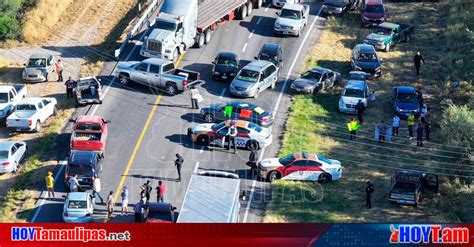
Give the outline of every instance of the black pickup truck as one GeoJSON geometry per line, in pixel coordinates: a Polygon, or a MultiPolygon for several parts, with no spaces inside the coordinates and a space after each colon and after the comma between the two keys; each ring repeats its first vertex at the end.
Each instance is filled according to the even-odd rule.
{"type": "Polygon", "coordinates": [[[412,205],[416,207],[420,199],[421,195],[426,190],[434,192],[438,192],[438,176],[434,174],[422,173],[424,172],[409,170],[399,170],[394,175],[391,180],[391,188],[389,196],[389,201],[393,203],[412,205]]]}

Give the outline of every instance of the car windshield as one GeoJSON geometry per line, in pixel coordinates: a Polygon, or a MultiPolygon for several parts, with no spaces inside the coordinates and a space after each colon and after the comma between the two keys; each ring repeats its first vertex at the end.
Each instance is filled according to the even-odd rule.
{"type": "Polygon", "coordinates": [[[248,125],[248,129],[249,128],[257,132],[261,132],[262,130],[263,129],[259,126],[253,123],[249,123],[248,125]]]}
{"type": "Polygon", "coordinates": [[[367,5],[366,8],[366,12],[369,13],[384,13],[384,9],[383,5],[367,5]]]}
{"type": "Polygon", "coordinates": [[[282,9],[280,16],[280,17],[285,18],[297,20],[301,19],[301,12],[299,11],[288,9],[282,9]]]}
{"type": "Polygon", "coordinates": [[[366,62],[372,62],[377,61],[377,57],[375,53],[360,53],[357,60],[359,61],[366,62]]]}
{"type": "Polygon", "coordinates": [[[269,61],[275,64],[278,64],[278,59],[276,54],[272,54],[265,52],[261,52],[259,56],[259,60],[262,60],[269,61]]]}
{"type": "Polygon", "coordinates": [[[3,150],[1,151],[0,152],[0,159],[8,159],[8,153],[10,152],[3,150]]]}
{"type": "Polygon", "coordinates": [[[279,159],[279,163],[283,165],[287,165],[294,161],[295,159],[293,154],[291,154],[279,159]]]}
{"type": "Polygon", "coordinates": [[[156,20],[155,27],[159,29],[171,31],[175,31],[176,29],[176,24],[171,22],[167,22],[162,20],[156,20]]]}
{"type": "Polygon", "coordinates": [[[91,79],[87,80],[79,80],[77,84],[78,87],[88,86],[91,85],[96,86],[97,84],[98,83],[94,80],[91,79]]]}
{"type": "Polygon", "coordinates": [[[375,27],[373,32],[377,34],[383,35],[387,35],[387,36],[391,35],[392,31],[391,29],[380,27],[375,27]]]}
{"type": "Polygon", "coordinates": [[[45,67],[46,65],[46,59],[42,58],[31,58],[33,59],[29,59],[27,67],[45,67]]]}
{"type": "Polygon", "coordinates": [[[250,82],[254,82],[254,83],[258,81],[259,77],[259,72],[257,71],[250,70],[246,69],[242,69],[237,76],[237,79],[240,80],[250,82]]]}
{"type": "Polygon", "coordinates": [[[87,207],[87,201],[71,200],[68,203],[68,208],[73,209],[86,209],[87,207]]]}
{"type": "Polygon", "coordinates": [[[238,65],[237,61],[234,59],[232,59],[224,57],[218,57],[216,63],[217,65],[221,65],[231,67],[237,67],[238,65]]]}
{"type": "Polygon", "coordinates": [[[99,124],[93,123],[78,123],[75,129],[78,130],[86,130],[99,131],[101,130],[101,126],[99,124]]]}
{"type": "Polygon", "coordinates": [[[332,161],[330,159],[326,157],[321,155],[317,155],[318,159],[319,160],[324,162],[328,164],[332,164],[332,161]]]}
{"type": "Polygon", "coordinates": [[[36,106],[32,104],[20,104],[16,106],[16,110],[21,111],[21,110],[28,111],[32,111],[36,110],[36,106]]]}
{"type": "Polygon", "coordinates": [[[399,93],[397,97],[397,98],[400,102],[411,103],[417,103],[418,101],[417,95],[416,95],[412,93],[399,93]]]}
{"type": "Polygon", "coordinates": [[[307,71],[309,72],[305,72],[302,76],[303,79],[305,79],[313,81],[319,81],[322,76],[323,75],[318,72],[317,72],[307,71]]]}
{"type": "Polygon", "coordinates": [[[8,93],[0,93],[0,103],[7,103],[8,101],[8,93]]]}
{"type": "Polygon", "coordinates": [[[215,124],[211,127],[213,131],[217,131],[221,129],[223,127],[224,127],[226,122],[222,122],[218,124],[215,124]]]}
{"type": "Polygon", "coordinates": [[[344,91],[343,96],[347,97],[351,97],[362,98],[364,97],[364,93],[363,90],[350,88],[346,88],[348,89],[344,89],[346,90],[344,91]]]}
{"type": "Polygon", "coordinates": [[[69,174],[77,174],[81,176],[83,176],[92,177],[93,173],[92,168],[91,166],[73,165],[72,165],[70,166],[69,167],[69,174]]]}
{"type": "Polygon", "coordinates": [[[151,210],[150,210],[148,214],[148,219],[154,220],[158,220],[163,221],[170,222],[172,221],[171,214],[170,212],[157,211],[151,210]]]}

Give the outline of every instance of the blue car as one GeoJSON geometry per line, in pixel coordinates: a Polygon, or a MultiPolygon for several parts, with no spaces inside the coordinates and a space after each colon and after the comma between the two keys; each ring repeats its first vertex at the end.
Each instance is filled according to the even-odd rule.
{"type": "Polygon", "coordinates": [[[418,96],[414,87],[406,86],[398,86],[393,89],[392,102],[393,107],[396,113],[401,119],[406,119],[412,112],[417,119],[421,113],[421,108],[418,100],[418,96]]]}
{"type": "Polygon", "coordinates": [[[69,223],[81,223],[92,222],[92,218],[95,205],[95,200],[90,193],[84,192],[72,192],[67,195],[64,203],[63,210],[63,218],[64,222],[69,223]]]}

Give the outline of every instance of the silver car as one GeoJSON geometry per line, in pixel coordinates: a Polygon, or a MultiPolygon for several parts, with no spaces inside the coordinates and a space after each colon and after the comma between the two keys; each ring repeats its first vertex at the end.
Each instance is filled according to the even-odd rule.
{"type": "Polygon", "coordinates": [[[27,63],[24,64],[25,68],[22,73],[22,77],[23,81],[28,82],[47,82],[49,79],[49,75],[55,70],[54,66],[55,62],[55,59],[53,55],[45,53],[35,54],[31,55],[27,63]]]}
{"type": "Polygon", "coordinates": [[[269,87],[273,89],[275,87],[278,77],[278,69],[272,62],[260,60],[258,60],[250,63],[241,69],[234,79],[230,85],[230,93],[237,96],[242,97],[253,97],[257,98],[261,92],[269,87]]]}
{"type": "Polygon", "coordinates": [[[0,174],[14,172],[16,171],[19,165],[25,158],[27,154],[27,147],[25,142],[18,141],[20,142],[0,142],[0,174]]]}

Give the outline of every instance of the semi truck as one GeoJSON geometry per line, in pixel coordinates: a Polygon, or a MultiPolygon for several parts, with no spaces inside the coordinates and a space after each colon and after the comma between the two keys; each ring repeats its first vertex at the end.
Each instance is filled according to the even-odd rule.
{"type": "Polygon", "coordinates": [[[265,0],[168,0],[164,0],[154,24],[150,33],[146,36],[140,51],[141,56],[149,58],[162,58],[175,62],[181,54],[191,47],[201,48],[211,40],[213,32],[226,21],[230,21],[234,19],[243,19],[251,15],[253,7],[260,8],[265,0]]]}
{"type": "Polygon", "coordinates": [[[224,172],[216,171],[216,173],[223,173],[215,176],[217,174],[206,174],[207,172],[192,175],[178,218],[176,223],[237,223],[239,219],[240,205],[240,181],[236,174],[224,172]]]}

